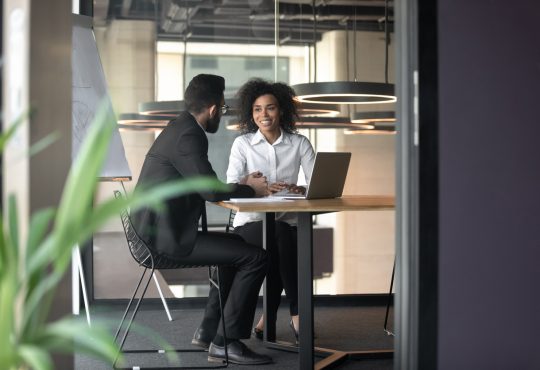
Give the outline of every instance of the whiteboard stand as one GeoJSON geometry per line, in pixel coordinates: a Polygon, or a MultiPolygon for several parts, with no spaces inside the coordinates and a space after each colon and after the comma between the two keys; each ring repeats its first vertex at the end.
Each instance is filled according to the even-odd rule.
{"type": "Polygon", "coordinates": [[[161,299],[169,321],[173,321],[170,313],[168,305],[163,294],[157,278],[154,271],[153,276],[153,278],[155,283],[161,299]]]}
{"type": "Polygon", "coordinates": [[[73,248],[72,255],[72,304],[73,314],[78,315],[80,314],[80,304],[79,287],[83,288],[82,289],[84,305],[87,321],[89,326],[91,326],[90,310],[86,288],[82,264],[82,260],[79,246],[78,245],[73,248]]]}

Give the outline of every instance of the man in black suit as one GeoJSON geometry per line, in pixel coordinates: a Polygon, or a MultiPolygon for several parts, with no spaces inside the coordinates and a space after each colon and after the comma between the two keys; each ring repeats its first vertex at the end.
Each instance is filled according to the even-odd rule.
{"type": "MultiPolygon", "coordinates": [[[[205,201],[213,202],[238,197],[264,196],[268,193],[266,179],[260,174],[250,174],[239,184],[232,184],[231,192],[203,192],[180,196],[167,200],[165,210],[159,213],[149,209],[144,209],[136,213],[133,218],[134,227],[156,254],[188,264],[220,264],[220,280],[222,295],[225,300],[224,312],[229,360],[233,363],[254,365],[272,362],[270,357],[253,352],[238,339],[249,338],[260,287],[267,270],[267,258],[264,249],[245,243],[242,239],[230,234],[203,232],[198,231],[199,220],[205,213],[205,201]]],[[[143,186],[197,176],[217,177],[207,157],[208,143],[205,131],[212,134],[217,131],[221,117],[226,111],[223,94],[225,83],[223,77],[203,74],[194,77],[187,87],[184,97],[186,108],[175,120],[171,121],[158,137],[146,156],[137,186],[143,186]]],[[[209,347],[208,361],[222,361],[225,357],[224,338],[218,315],[213,312],[219,297],[217,291],[212,286],[205,316],[217,317],[217,321],[205,319],[206,324],[200,328],[197,344],[209,347]]]]}

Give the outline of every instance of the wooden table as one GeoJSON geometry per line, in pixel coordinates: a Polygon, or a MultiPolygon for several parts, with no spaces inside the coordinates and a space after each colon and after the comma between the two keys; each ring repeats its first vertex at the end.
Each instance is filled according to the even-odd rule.
{"type": "Polygon", "coordinates": [[[395,206],[395,200],[393,196],[360,196],[344,196],[342,198],[328,199],[283,201],[259,201],[255,198],[249,200],[220,202],[216,204],[240,212],[258,212],[265,213],[263,220],[263,247],[271,253],[274,247],[275,212],[298,212],[298,284],[299,328],[299,347],[289,343],[275,341],[275,314],[267,312],[268,302],[266,294],[269,279],[265,279],[263,307],[265,317],[264,338],[265,344],[272,348],[299,352],[299,368],[303,370],[314,369],[322,369],[333,366],[349,358],[381,358],[393,356],[393,350],[350,351],[348,352],[323,348],[314,348],[313,333],[314,324],[313,317],[313,270],[312,233],[313,225],[312,216],[316,214],[343,211],[365,211],[392,210],[395,206]],[[316,363],[314,368],[314,353],[328,356],[316,363]]]}

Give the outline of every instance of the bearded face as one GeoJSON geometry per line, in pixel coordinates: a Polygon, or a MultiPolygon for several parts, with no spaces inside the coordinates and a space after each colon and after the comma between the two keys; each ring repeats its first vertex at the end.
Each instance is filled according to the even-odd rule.
{"type": "Polygon", "coordinates": [[[211,133],[215,133],[218,131],[219,125],[221,118],[221,113],[219,109],[216,109],[214,115],[207,121],[206,132],[211,133]]]}

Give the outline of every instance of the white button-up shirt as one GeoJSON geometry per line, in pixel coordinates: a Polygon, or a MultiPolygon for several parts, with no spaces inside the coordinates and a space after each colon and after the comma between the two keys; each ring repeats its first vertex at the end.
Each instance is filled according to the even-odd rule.
{"type": "MultiPolygon", "coordinates": [[[[281,130],[281,135],[273,144],[269,143],[260,131],[246,134],[237,137],[232,145],[227,173],[227,183],[238,183],[247,175],[253,172],[260,171],[266,176],[269,184],[282,181],[291,184],[297,184],[301,166],[304,173],[305,183],[309,184],[313,168],[315,153],[311,144],[305,136],[298,134],[291,134],[281,130]]],[[[259,221],[263,219],[261,213],[238,212],[235,217],[233,226],[237,227],[249,222],[259,221]]],[[[296,218],[294,214],[276,214],[276,219],[296,225],[296,218]]]]}

